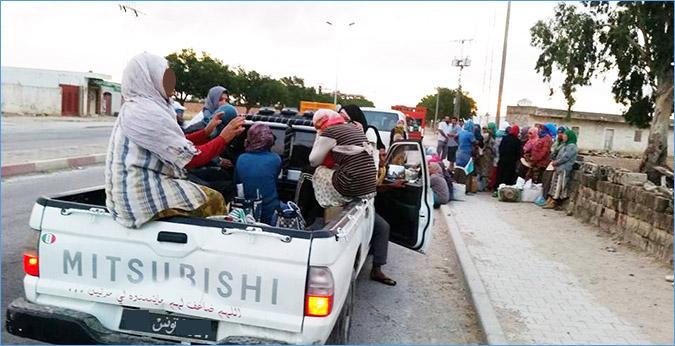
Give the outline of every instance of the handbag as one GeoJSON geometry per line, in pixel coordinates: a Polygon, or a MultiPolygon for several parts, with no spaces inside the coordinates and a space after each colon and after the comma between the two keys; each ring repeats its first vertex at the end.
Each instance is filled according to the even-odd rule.
{"type": "Polygon", "coordinates": [[[276,209],[273,218],[273,223],[276,227],[283,228],[299,230],[304,230],[306,225],[303,217],[299,207],[294,203],[294,202],[290,201],[286,203],[281,203],[281,207],[276,209]]]}

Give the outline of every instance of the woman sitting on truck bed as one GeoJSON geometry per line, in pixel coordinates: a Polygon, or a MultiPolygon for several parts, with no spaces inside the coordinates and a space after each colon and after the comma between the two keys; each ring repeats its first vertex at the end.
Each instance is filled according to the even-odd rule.
{"type": "Polygon", "coordinates": [[[274,145],[275,139],[270,127],[261,123],[255,123],[249,128],[245,142],[245,153],[238,157],[235,167],[235,180],[236,184],[243,183],[245,198],[250,199],[263,198],[261,222],[270,224],[275,210],[280,204],[276,186],[277,180],[281,170],[281,159],[278,154],[271,152],[270,149],[274,145]]]}
{"type": "MultiPolygon", "coordinates": [[[[374,163],[373,150],[361,128],[349,123],[329,126],[318,135],[309,157],[309,161],[312,166],[317,167],[313,177],[313,185],[318,203],[324,208],[341,206],[358,197],[368,198],[374,195],[376,188],[376,178],[377,170],[374,163]],[[330,151],[332,153],[335,164],[334,170],[321,165],[330,151]]],[[[337,112],[323,109],[315,112],[315,120],[327,121],[341,117],[337,112]],[[323,116],[326,120],[320,120],[323,116]]],[[[321,121],[314,125],[320,127],[321,121]]]]}
{"type": "Polygon", "coordinates": [[[122,95],[125,101],[111,135],[106,162],[105,178],[106,204],[114,219],[125,227],[138,228],[150,220],[173,216],[204,216],[226,214],[225,201],[220,193],[187,180],[185,169],[198,167],[208,162],[219,153],[232,139],[243,131],[243,117],[232,120],[215,139],[208,141],[208,135],[220,122],[221,114],[214,116],[208,127],[186,137],[178,125],[170,98],[175,90],[176,78],[165,58],[147,53],[143,53],[132,58],[123,72],[122,83],[122,95]]]}

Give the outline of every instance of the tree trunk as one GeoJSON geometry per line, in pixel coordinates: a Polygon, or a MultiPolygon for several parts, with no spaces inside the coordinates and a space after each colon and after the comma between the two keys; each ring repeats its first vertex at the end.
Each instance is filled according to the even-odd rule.
{"type": "Polygon", "coordinates": [[[665,166],[668,151],[668,132],[670,121],[670,117],[673,111],[673,70],[670,70],[657,78],[658,84],[655,96],[655,112],[650,127],[648,143],[640,165],[640,171],[646,173],[650,181],[658,184],[660,174],[654,170],[654,166],[665,166]]]}

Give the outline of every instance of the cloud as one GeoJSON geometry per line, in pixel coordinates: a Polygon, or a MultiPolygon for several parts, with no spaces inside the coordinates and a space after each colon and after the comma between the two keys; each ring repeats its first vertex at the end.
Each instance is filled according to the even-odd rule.
{"type": "MultiPolygon", "coordinates": [[[[378,107],[388,107],[395,104],[415,105],[424,95],[433,93],[436,86],[456,88],[459,71],[450,65],[452,58],[459,55],[460,46],[450,41],[463,38],[474,39],[463,48],[472,60],[472,66],[465,69],[462,78],[463,88],[476,99],[480,113],[495,114],[506,2],[167,2],[124,2],[146,13],[137,17],[119,11],[117,2],[2,2],[2,61],[5,65],[41,68],[98,72],[108,74],[118,81],[125,64],[130,57],[144,50],[163,55],[185,48],[206,51],[230,65],[253,69],[276,78],[292,75],[303,77],[308,84],[333,89],[335,82],[336,54],[339,59],[339,89],[344,92],[362,94],[374,100],[378,107]],[[325,24],[326,19],[333,22],[333,27],[325,24]]],[[[559,93],[549,98],[548,88],[533,69],[538,53],[530,44],[529,28],[537,21],[551,16],[554,2],[513,2],[504,88],[503,108],[525,97],[540,106],[563,108],[566,104],[559,93]]],[[[600,80],[592,86],[579,89],[576,110],[618,112],[620,107],[614,103],[609,83],[600,80]]]]}

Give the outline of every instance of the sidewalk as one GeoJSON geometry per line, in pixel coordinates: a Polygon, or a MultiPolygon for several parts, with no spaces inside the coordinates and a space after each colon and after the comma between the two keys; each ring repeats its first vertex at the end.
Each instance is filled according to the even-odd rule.
{"type": "Polygon", "coordinates": [[[467,197],[466,201],[455,201],[442,208],[443,212],[450,214],[451,227],[457,227],[473,261],[509,343],[568,344],[673,344],[673,287],[663,277],[674,272],[636,251],[614,242],[604,233],[560,212],[544,210],[532,204],[499,202],[486,194],[467,197]]]}

